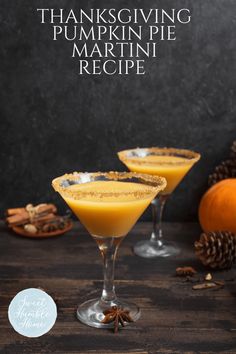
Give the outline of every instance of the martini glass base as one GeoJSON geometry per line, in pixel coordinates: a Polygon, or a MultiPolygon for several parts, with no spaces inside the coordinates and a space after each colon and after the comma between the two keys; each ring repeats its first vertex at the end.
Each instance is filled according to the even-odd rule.
{"type": "Polygon", "coordinates": [[[158,242],[157,241],[153,241],[147,240],[149,241],[141,241],[137,243],[134,247],[134,253],[139,256],[145,258],[165,257],[174,256],[180,253],[180,249],[174,243],[166,241],[160,246],[158,242]]]}
{"type": "MultiPolygon", "coordinates": [[[[114,322],[105,324],[101,322],[104,317],[103,311],[107,310],[112,306],[117,306],[129,311],[129,314],[133,321],[134,322],[138,320],[140,316],[141,312],[138,306],[132,303],[127,302],[120,299],[115,299],[114,301],[108,302],[103,301],[99,298],[100,299],[95,299],[89,300],[80,305],[77,310],[77,318],[83,323],[89,326],[99,328],[114,328],[114,322]]],[[[125,326],[129,324],[125,322],[125,326]]]]}

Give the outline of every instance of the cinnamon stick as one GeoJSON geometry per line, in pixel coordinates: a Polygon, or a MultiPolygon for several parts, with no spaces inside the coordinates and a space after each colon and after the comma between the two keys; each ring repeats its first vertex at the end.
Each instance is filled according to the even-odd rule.
{"type": "MultiPolygon", "coordinates": [[[[8,225],[11,226],[17,226],[26,224],[31,222],[28,215],[24,216],[26,215],[22,213],[23,214],[18,214],[14,216],[14,220],[12,216],[6,219],[11,219],[10,222],[8,220],[8,225]]],[[[56,218],[56,215],[52,213],[41,216],[36,216],[33,221],[33,222],[35,225],[39,225],[56,218]]]]}
{"type": "Polygon", "coordinates": [[[5,213],[7,217],[8,216],[9,216],[22,213],[24,210],[25,212],[25,208],[9,208],[11,209],[7,209],[5,213]]]}
{"type": "Polygon", "coordinates": [[[7,216],[6,221],[7,222],[9,226],[15,226],[22,225],[29,222],[36,221],[50,220],[54,215],[57,211],[56,205],[52,204],[40,204],[34,207],[32,206],[28,206],[25,208],[7,209],[8,218],[7,216]],[[14,213],[13,215],[14,211],[18,211],[15,214],[14,213]],[[31,216],[30,213],[30,209],[31,211],[31,216]]]}
{"type": "Polygon", "coordinates": [[[45,213],[56,213],[57,211],[57,209],[55,205],[53,204],[40,204],[37,206],[35,206],[36,213],[39,215],[45,213]]]}
{"type": "Polygon", "coordinates": [[[14,215],[12,215],[6,218],[6,222],[10,225],[8,226],[15,226],[24,224],[28,222],[29,220],[29,214],[25,209],[20,213],[18,213],[14,215]]]}
{"type": "Polygon", "coordinates": [[[50,221],[56,220],[57,218],[58,217],[54,214],[51,213],[44,216],[40,217],[34,219],[34,222],[36,226],[40,226],[40,225],[50,221]]]}

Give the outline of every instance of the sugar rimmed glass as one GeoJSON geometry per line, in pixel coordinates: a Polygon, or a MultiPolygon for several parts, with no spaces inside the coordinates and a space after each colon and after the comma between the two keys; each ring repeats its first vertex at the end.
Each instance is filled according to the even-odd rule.
{"type": "Polygon", "coordinates": [[[157,175],[165,177],[167,181],[167,188],[159,194],[159,198],[154,198],[152,202],[153,228],[150,240],[139,241],[134,247],[134,251],[137,255],[145,258],[164,257],[172,256],[178,254],[180,250],[179,249],[174,242],[167,241],[163,239],[162,224],[162,218],[163,212],[167,199],[191,168],[200,158],[200,154],[190,150],[185,149],[167,148],[151,147],[153,148],[140,148],[125,150],[118,152],[119,159],[128,167],[130,171],[152,175],[157,175]]]}
{"type": "Polygon", "coordinates": [[[111,323],[103,323],[104,315],[104,311],[114,306],[121,308],[128,311],[133,321],[136,321],[140,316],[140,310],[138,306],[125,300],[117,298],[114,286],[114,266],[118,248],[124,238],[156,195],[166,187],[166,181],[163,177],[143,175],[145,174],[124,172],[122,173],[116,172],[78,173],[76,172],[72,174],[66,174],[60,177],[56,178],[52,181],[53,188],[58,192],[77,216],[96,242],[103,258],[104,268],[104,278],[103,289],[101,298],[89,300],[79,306],[77,310],[77,316],[80,321],[90,326],[100,328],[109,328],[114,325],[111,323]]]}

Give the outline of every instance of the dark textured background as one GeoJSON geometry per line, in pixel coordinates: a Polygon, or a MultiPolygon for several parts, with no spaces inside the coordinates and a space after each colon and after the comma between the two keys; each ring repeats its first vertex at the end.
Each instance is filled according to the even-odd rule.
{"type": "Polygon", "coordinates": [[[29,202],[55,201],[64,205],[53,191],[50,185],[52,178],[68,171],[80,170],[85,171],[94,170],[125,169],[116,157],[116,152],[121,149],[139,146],[171,146],[195,149],[202,154],[202,158],[173,195],[166,212],[165,220],[195,220],[198,202],[206,186],[207,177],[213,166],[227,156],[228,149],[236,135],[236,106],[235,95],[236,43],[235,39],[236,23],[236,0],[211,0],[115,1],[60,1],[0,0],[0,33],[1,45],[0,90],[1,192],[0,207],[2,211],[7,207],[21,206],[29,202]],[[159,60],[146,61],[147,74],[143,76],[91,76],[82,77],[77,74],[76,60],[70,58],[70,43],[61,41],[55,42],[51,41],[51,29],[49,25],[42,25],[35,9],[41,7],[62,8],[98,8],[109,7],[152,8],[156,7],[165,9],[187,7],[192,10],[192,22],[184,26],[177,26],[178,39],[174,42],[161,42],[159,60]]]}

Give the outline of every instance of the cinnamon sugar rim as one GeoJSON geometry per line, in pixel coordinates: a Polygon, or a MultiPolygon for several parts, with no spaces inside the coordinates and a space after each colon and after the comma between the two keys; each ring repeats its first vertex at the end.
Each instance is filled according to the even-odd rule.
{"type": "Polygon", "coordinates": [[[142,160],[141,162],[138,161],[139,158],[143,158],[149,155],[158,156],[170,156],[183,158],[185,160],[177,161],[166,161],[160,162],[158,160],[158,165],[185,165],[191,163],[195,163],[201,158],[200,154],[194,151],[185,149],[181,149],[164,147],[163,148],[159,147],[151,147],[149,148],[137,148],[125,150],[118,152],[119,159],[123,162],[131,162],[143,164],[153,165],[157,165],[157,162],[150,161],[146,161],[142,160]],[[131,155],[136,152],[144,153],[146,155],[131,155]]]}
{"type": "Polygon", "coordinates": [[[167,184],[166,179],[162,177],[149,175],[133,172],[117,172],[112,171],[108,172],[97,172],[93,173],[81,172],[75,172],[63,175],[52,180],[52,184],[53,188],[63,196],[68,197],[75,199],[80,199],[88,196],[101,198],[105,196],[108,197],[115,197],[121,195],[132,195],[138,198],[147,197],[155,192],[156,194],[161,191],[164,190],[167,184]],[[70,184],[67,182],[78,182],[78,184],[82,184],[91,182],[98,181],[97,177],[104,177],[108,180],[119,181],[135,178],[137,178],[137,182],[133,183],[142,183],[147,186],[141,191],[110,192],[88,191],[74,191],[67,188],[74,183],[70,184]]]}

